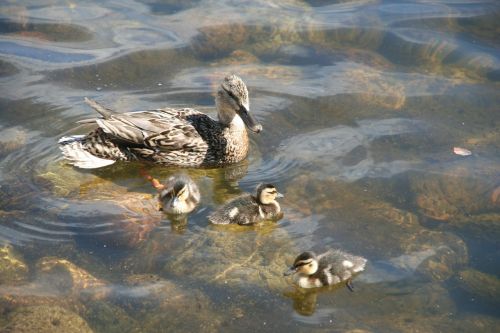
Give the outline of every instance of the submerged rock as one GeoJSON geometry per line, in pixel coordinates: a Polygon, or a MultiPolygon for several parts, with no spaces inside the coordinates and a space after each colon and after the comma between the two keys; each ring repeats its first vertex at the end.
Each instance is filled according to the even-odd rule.
{"type": "Polygon", "coordinates": [[[17,253],[11,245],[5,245],[0,248],[0,285],[14,285],[21,284],[26,281],[29,270],[27,265],[21,255],[17,253]]]}
{"type": "Polygon", "coordinates": [[[367,253],[378,261],[388,261],[406,277],[417,275],[425,279],[441,281],[449,278],[468,261],[468,253],[466,245],[461,238],[451,233],[426,229],[419,222],[419,218],[413,213],[397,208],[378,198],[379,194],[375,191],[369,191],[361,185],[326,179],[320,180],[312,179],[307,176],[302,176],[295,179],[294,184],[287,189],[287,200],[292,206],[294,202],[300,202],[300,206],[293,207],[307,214],[326,214],[330,217],[319,220],[319,232],[333,235],[335,240],[358,245],[360,255],[367,253]],[[318,196],[310,196],[309,193],[318,193],[318,196]]]}
{"type": "Polygon", "coordinates": [[[160,327],[164,327],[168,324],[169,330],[176,331],[191,331],[218,332],[221,321],[220,315],[214,312],[215,307],[207,296],[200,291],[192,288],[186,289],[181,285],[165,279],[153,274],[134,274],[126,277],[124,282],[127,287],[116,295],[115,302],[119,302],[121,306],[133,313],[143,322],[143,329],[146,331],[153,331],[160,327]]]}
{"type": "Polygon", "coordinates": [[[89,333],[93,332],[85,321],[77,314],[59,306],[41,305],[37,306],[20,307],[7,315],[7,323],[4,327],[0,327],[1,331],[6,333],[29,332],[49,333],[60,332],[74,332],[89,333]]]}
{"type": "MultiPolygon", "coordinates": [[[[238,66],[258,63],[259,59],[251,53],[243,50],[235,50],[225,58],[222,59],[211,65],[216,66],[227,66],[238,65],[238,66]]],[[[212,91],[216,91],[217,86],[216,85],[220,84],[220,81],[216,83],[214,79],[212,85],[212,91]]]]}
{"type": "Polygon", "coordinates": [[[406,89],[404,84],[399,80],[392,78],[382,71],[376,70],[371,67],[365,66],[361,67],[355,67],[348,69],[345,74],[352,86],[357,88],[360,92],[353,95],[364,105],[375,105],[375,106],[389,109],[398,110],[405,106],[406,98],[406,89]]]}
{"type": "Polygon", "coordinates": [[[115,333],[132,332],[142,332],[141,328],[142,326],[140,322],[144,318],[133,319],[124,309],[109,302],[100,300],[92,300],[85,303],[85,308],[80,312],[83,318],[86,319],[90,327],[97,332],[115,333]]]}
{"type": "Polygon", "coordinates": [[[20,148],[25,145],[28,139],[28,135],[26,131],[21,127],[17,126],[15,127],[2,128],[0,131],[0,157],[5,155],[20,148]]]}
{"type": "Polygon", "coordinates": [[[105,297],[109,292],[106,282],[95,277],[90,273],[84,269],[65,259],[53,257],[44,257],[38,261],[36,268],[37,282],[61,294],[76,296],[87,296],[92,299],[99,299],[105,297]]]}
{"type": "Polygon", "coordinates": [[[415,204],[423,214],[433,219],[452,222],[457,217],[494,209],[494,205],[491,201],[490,196],[494,189],[495,182],[491,179],[500,179],[500,175],[497,170],[481,168],[480,165],[468,165],[472,163],[455,163],[457,164],[446,165],[446,169],[436,173],[416,174],[410,176],[410,183],[411,189],[415,194],[415,204]]]}
{"type": "MultiPolygon", "coordinates": [[[[272,54],[282,46],[294,44],[303,40],[301,33],[303,21],[310,19],[307,15],[303,15],[300,21],[288,15],[274,10],[272,16],[261,13],[255,13],[257,16],[266,15],[265,24],[248,24],[240,23],[234,16],[232,21],[233,23],[217,25],[213,26],[213,22],[207,22],[205,26],[199,29],[199,33],[191,40],[191,46],[194,53],[201,57],[218,58],[226,56],[235,50],[245,49],[257,55],[268,54],[272,54]]],[[[267,2],[263,2],[256,8],[247,7],[248,12],[245,15],[255,11],[259,11],[271,5],[267,2]]],[[[241,22],[245,22],[246,19],[242,12],[241,22]]]]}
{"type": "Polygon", "coordinates": [[[411,253],[415,251],[425,251],[429,252],[428,256],[415,268],[415,272],[418,276],[435,281],[443,281],[448,279],[455,274],[456,270],[461,268],[468,263],[468,251],[467,246],[461,238],[452,233],[422,229],[415,234],[415,236],[410,236],[405,243],[405,253],[411,253]]]}
{"type": "MultiPolygon", "coordinates": [[[[314,45],[326,49],[333,50],[344,49],[350,47],[362,49],[375,50],[382,44],[385,34],[382,20],[374,15],[368,15],[363,17],[363,26],[360,26],[354,15],[352,20],[347,19],[342,24],[337,27],[329,28],[327,23],[325,22],[324,28],[316,22],[313,22],[303,34],[305,39],[314,45]]],[[[328,20],[328,14],[324,17],[328,20]]]]}
{"type": "Polygon", "coordinates": [[[45,169],[34,177],[37,185],[44,189],[46,189],[58,197],[74,197],[78,196],[82,185],[88,182],[95,182],[99,180],[99,178],[89,173],[81,173],[75,168],[70,167],[63,162],[58,162],[48,164],[45,169]]]}
{"type": "Polygon", "coordinates": [[[199,34],[194,39],[192,42],[192,47],[195,54],[211,57],[218,57],[226,55],[237,49],[241,48],[246,42],[250,35],[250,32],[244,24],[231,24],[212,26],[201,29],[199,34]]]}
{"type": "Polygon", "coordinates": [[[494,303],[500,303],[500,279],[495,276],[481,272],[472,268],[468,268],[459,272],[455,280],[459,288],[460,288],[469,294],[474,298],[479,298],[485,302],[494,303]]]}
{"type": "Polygon", "coordinates": [[[173,250],[164,267],[165,274],[231,287],[253,288],[258,287],[269,288],[273,290],[279,290],[286,286],[287,282],[283,277],[283,269],[289,265],[297,251],[293,246],[286,232],[276,226],[275,222],[267,222],[264,226],[255,227],[227,226],[222,227],[212,226],[189,242],[173,250]]]}
{"type": "MultiPolygon", "coordinates": [[[[53,210],[59,218],[65,218],[72,219],[75,215],[82,216],[80,223],[85,224],[94,233],[89,235],[93,242],[97,241],[107,244],[113,244],[118,247],[134,247],[147,238],[149,233],[161,220],[162,215],[159,211],[156,196],[156,190],[149,186],[146,180],[138,179],[143,182],[145,190],[150,190],[150,193],[130,191],[128,188],[108,179],[85,173],[83,174],[76,169],[57,164],[48,167],[47,171],[37,176],[37,182],[39,186],[49,189],[54,195],[70,199],[56,206],[53,210]],[[100,225],[96,228],[94,219],[101,219],[100,225]]],[[[81,237],[86,238],[87,234],[81,237]]]]}

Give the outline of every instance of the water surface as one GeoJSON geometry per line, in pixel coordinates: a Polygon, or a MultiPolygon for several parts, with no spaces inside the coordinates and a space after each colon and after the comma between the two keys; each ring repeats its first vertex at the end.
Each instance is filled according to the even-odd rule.
{"type": "Polygon", "coordinates": [[[127,332],[187,331],[358,332],[492,332],[500,323],[500,247],[500,100],[499,5],[494,1],[243,1],[129,1],[116,2],[8,1],[0,6],[0,240],[0,328],[36,330],[60,328],[64,331],[127,332]],[[168,106],[191,106],[215,116],[213,93],[226,73],[239,74],[249,87],[251,109],[265,129],[260,135],[251,135],[251,151],[244,163],[221,169],[184,170],[201,186],[202,205],[185,220],[171,220],[157,211],[153,188],[140,175],[141,167],[160,180],[179,170],[135,163],[119,163],[97,170],[77,170],[63,161],[56,142],[63,135],[88,133],[92,128],[75,124],[94,115],[82,100],[87,96],[121,112],[168,106]],[[298,253],[310,249],[320,252],[335,246],[369,259],[368,269],[354,280],[355,293],[342,286],[314,291],[298,290],[282,273],[298,253]],[[261,182],[272,182],[286,197],[281,201],[286,216],[278,222],[247,228],[210,226],[206,217],[217,206],[243,192],[251,192],[261,182]],[[471,157],[453,155],[455,145],[472,151],[471,157]]]}

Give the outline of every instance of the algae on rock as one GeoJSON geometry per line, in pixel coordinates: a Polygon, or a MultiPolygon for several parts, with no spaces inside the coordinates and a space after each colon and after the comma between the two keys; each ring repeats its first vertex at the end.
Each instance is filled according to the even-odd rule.
{"type": "Polygon", "coordinates": [[[77,314],[64,308],[57,306],[39,305],[35,306],[21,307],[8,314],[7,323],[3,328],[0,328],[2,332],[9,333],[25,332],[54,333],[59,332],[63,333],[70,332],[91,333],[93,332],[85,321],[77,314]]]}
{"type": "Polygon", "coordinates": [[[15,250],[12,245],[5,245],[0,248],[0,285],[15,285],[20,284],[26,281],[28,275],[29,269],[23,258],[15,250]]]}

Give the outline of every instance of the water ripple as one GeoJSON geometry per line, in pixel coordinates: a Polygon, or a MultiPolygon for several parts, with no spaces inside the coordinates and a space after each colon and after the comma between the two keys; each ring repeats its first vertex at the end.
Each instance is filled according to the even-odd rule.
{"type": "Polygon", "coordinates": [[[284,141],[274,155],[275,163],[270,163],[267,174],[271,175],[275,169],[277,173],[293,178],[297,172],[309,169],[309,173],[321,177],[332,176],[349,181],[354,181],[366,177],[389,177],[395,174],[403,172],[415,167],[419,164],[418,161],[378,161],[370,154],[370,143],[379,137],[414,133],[422,130],[426,127],[422,121],[400,118],[378,120],[363,120],[358,122],[359,127],[340,126],[316,131],[295,136],[284,141]],[[344,162],[344,158],[359,147],[364,147],[364,151],[358,158],[355,164],[344,162]],[[290,169],[295,172],[290,174],[290,169]]]}
{"type": "Polygon", "coordinates": [[[0,41],[0,48],[1,54],[29,58],[33,60],[37,60],[50,63],[68,63],[88,61],[96,58],[90,54],[81,53],[77,53],[59,52],[52,50],[42,49],[34,47],[28,46],[13,42],[0,41]]]}

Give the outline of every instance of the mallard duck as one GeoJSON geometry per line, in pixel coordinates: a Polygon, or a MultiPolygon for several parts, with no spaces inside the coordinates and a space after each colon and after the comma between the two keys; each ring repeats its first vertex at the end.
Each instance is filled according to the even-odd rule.
{"type": "Polygon", "coordinates": [[[169,166],[192,167],[218,167],[239,162],[247,156],[249,143],[246,127],[258,134],[263,129],[249,112],[249,101],[247,87],[237,75],[229,75],[222,81],[215,98],[218,115],[218,120],[214,120],[205,114],[190,108],[177,109],[167,108],[145,111],[118,113],[104,107],[92,100],[85,98],[86,103],[98,112],[103,118],[84,120],[79,123],[96,123],[99,127],[87,135],[78,135],[60,138],[59,143],[64,157],[72,164],[81,168],[98,168],[112,164],[116,161],[126,161],[141,160],[169,166]]]}
{"type": "Polygon", "coordinates": [[[301,288],[313,288],[334,285],[345,281],[348,288],[352,291],[351,279],[355,274],[364,270],[367,261],[365,258],[347,253],[337,249],[332,249],[322,254],[318,255],[310,251],[304,252],[297,256],[293,264],[284,274],[285,276],[297,273],[295,281],[301,288]]]}
{"type": "Polygon", "coordinates": [[[169,214],[177,215],[189,213],[194,210],[200,201],[200,193],[197,185],[191,178],[183,174],[177,174],[168,178],[165,183],[155,187],[157,188],[158,192],[159,209],[169,214]]]}
{"type": "Polygon", "coordinates": [[[276,199],[284,196],[271,184],[260,184],[256,190],[256,195],[254,196],[248,193],[238,197],[230,201],[211,214],[208,218],[211,223],[216,224],[230,224],[249,225],[261,222],[267,220],[278,220],[282,215],[280,206],[276,199]]]}

